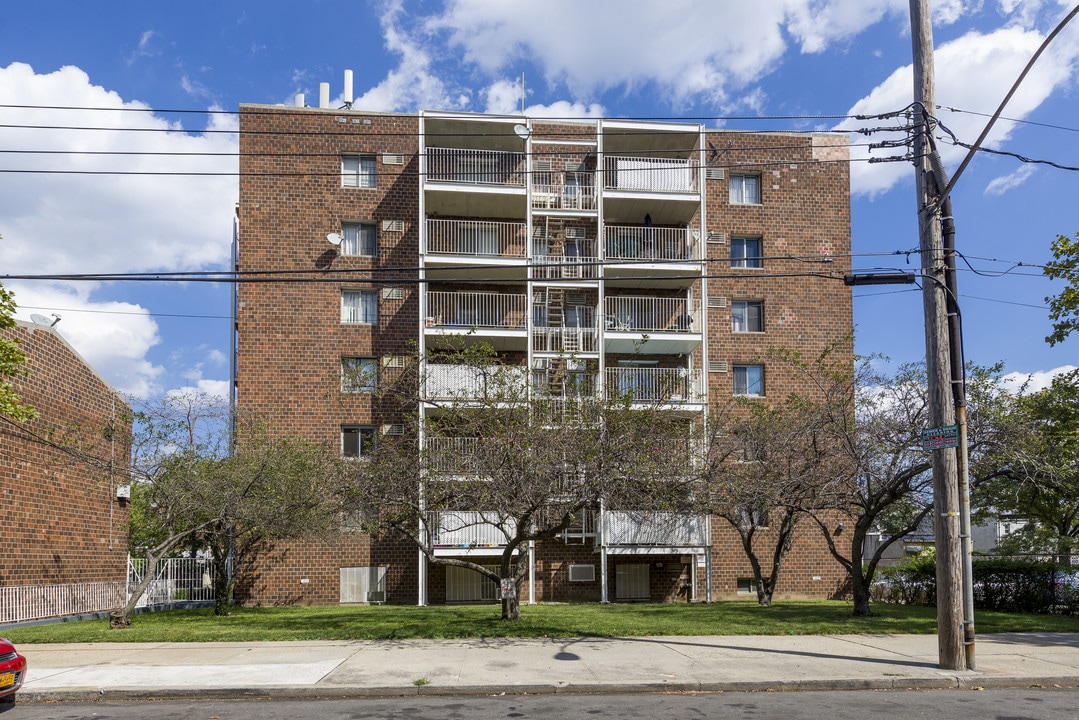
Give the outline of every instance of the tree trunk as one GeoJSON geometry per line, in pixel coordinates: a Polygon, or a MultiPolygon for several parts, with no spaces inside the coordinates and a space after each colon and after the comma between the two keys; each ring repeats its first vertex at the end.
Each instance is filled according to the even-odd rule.
{"type": "Polygon", "coordinates": [[[142,578],[133,590],[129,598],[124,606],[110,613],[110,629],[122,629],[131,626],[131,616],[146,590],[156,577],[157,565],[163,557],[164,552],[155,556],[148,553],[146,557],[146,564],[142,578]]]}
{"type": "Polygon", "coordinates": [[[851,587],[853,598],[853,605],[852,616],[857,617],[869,617],[873,615],[870,606],[869,587],[861,571],[854,570],[850,573],[851,587]]]}
{"type": "Polygon", "coordinates": [[[516,596],[502,599],[502,620],[520,620],[519,600],[516,596]]]}
{"type": "Polygon", "coordinates": [[[213,581],[215,602],[214,611],[214,616],[230,616],[231,596],[234,580],[230,575],[228,564],[228,554],[227,547],[223,554],[217,546],[213,544],[211,551],[214,557],[214,572],[213,581]]]}

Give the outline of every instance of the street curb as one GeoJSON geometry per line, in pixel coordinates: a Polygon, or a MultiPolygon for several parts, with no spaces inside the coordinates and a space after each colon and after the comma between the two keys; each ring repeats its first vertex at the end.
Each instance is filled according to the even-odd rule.
{"type": "Polygon", "coordinates": [[[268,688],[126,688],[108,689],[78,688],[46,691],[20,690],[17,702],[26,704],[49,703],[123,702],[145,700],[311,699],[330,699],[431,696],[476,696],[576,694],[668,694],[891,690],[965,690],[1018,688],[1079,687],[1079,679],[1072,677],[1049,677],[1043,678],[988,676],[943,676],[939,678],[896,677],[876,679],[856,678],[837,678],[824,680],[758,681],[740,681],[705,683],[676,683],[471,686],[451,687],[432,684],[412,687],[306,686],[268,688]]]}

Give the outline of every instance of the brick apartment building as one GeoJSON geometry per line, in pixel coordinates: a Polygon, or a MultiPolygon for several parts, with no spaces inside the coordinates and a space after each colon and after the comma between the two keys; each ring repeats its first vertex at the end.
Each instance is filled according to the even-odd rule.
{"type": "Polygon", "coordinates": [[[0,622],[112,609],[124,603],[127,577],[128,511],[122,488],[129,485],[127,473],[132,412],[126,402],[82,359],[52,327],[17,321],[15,327],[0,331],[5,337],[17,339],[26,357],[26,375],[8,379],[22,398],[39,412],[39,417],[26,423],[0,417],[0,503],[4,518],[0,540],[0,622]]]}
{"type": "MultiPolygon", "coordinates": [[[[793,374],[761,360],[772,346],[814,355],[852,331],[851,294],[838,278],[850,271],[849,169],[847,139],[837,135],[717,131],[696,124],[606,119],[578,121],[433,112],[394,114],[323,108],[242,105],[240,115],[240,172],[236,267],[242,272],[326,273],[327,282],[240,283],[236,294],[236,402],[314,440],[339,444],[346,456],[360,455],[396,421],[376,416],[369,384],[341,379],[375,376],[417,348],[422,352],[457,342],[464,328],[495,347],[503,363],[520,365],[538,387],[558,392],[545,376],[587,375],[598,392],[612,386],[647,401],[653,388],[681,383],[673,411],[701,420],[736,394],[780,398],[799,387],[793,374]]],[[[522,601],[723,599],[749,592],[751,573],[736,532],[720,519],[693,516],[659,534],[622,513],[607,509],[534,552],[522,601]]],[[[248,604],[366,602],[436,603],[493,600],[498,590],[473,571],[428,563],[402,542],[343,531],[338,540],[280,544],[241,570],[238,599],[248,604]]],[[[790,556],[775,597],[831,597],[846,577],[807,523],[790,556]]],[[[438,554],[476,557],[478,543],[500,554],[498,534],[446,526],[438,531],[438,554]]],[[[426,394],[453,396],[465,381],[451,366],[428,366],[426,394]]]]}

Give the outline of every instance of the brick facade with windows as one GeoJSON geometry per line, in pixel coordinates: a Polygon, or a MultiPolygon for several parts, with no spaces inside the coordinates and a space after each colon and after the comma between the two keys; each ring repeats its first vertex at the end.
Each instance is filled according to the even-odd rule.
{"type": "MultiPolygon", "coordinates": [[[[240,190],[237,270],[249,274],[276,272],[275,281],[238,284],[235,396],[240,407],[318,442],[341,445],[343,428],[381,428],[404,419],[379,415],[370,394],[341,383],[344,358],[375,358],[384,374],[390,358],[437,345],[441,325],[496,325],[504,361],[535,368],[565,349],[585,352],[587,365],[634,383],[646,373],[700,374],[708,397],[685,412],[702,421],[708,409],[726,408],[735,391],[735,366],[762,366],[765,399],[808,390],[792,372],[767,361],[769,348],[784,348],[810,358],[835,345],[835,355],[853,363],[851,294],[841,277],[850,270],[850,207],[847,139],[834,135],[715,131],[691,124],[612,121],[553,122],[536,119],[430,113],[418,115],[244,105],[240,117],[240,190]],[[521,280],[483,287],[491,297],[517,294],[532,308],[496,316],[464,297],[476,290],[474,261],[484,256],[504,261],[521,280]],[[594,321],[601,348],[541,346],[532,329],[551,322],[557,317],[560,330],[594,321]],[[375,255],[340,253],[326,235],[354,233],[357,223],[375,227],[375,255]],[[342,292],[372,292],[378,296],[374,322],[342,322],[342,292]],[[623,336],[627,328],[649,333],[660,349],[640,353],[623,336]],[[754,318],[749,332],[735,332],[731,316],[734,301],[749,301],[736,310],[754,318]],[[442,280],[435,289],[416,279],[436,266],[442,280]],[[281,281],[283,272],[304,273],[303,279],[281,281]],[[346,281],[319,272],[354,272],[346,281]],[[727,148],[718,158],[708,147],[727,148]]],[[[596,537],[537,544],[533,588],[526,584],[521,598],[575,602],[617,598],[618,579],[635,584],[633,593],[658,601],[738,597],[738,580],[751,573],[734,530],[713,517],[708,540],[688,549],[627,545],[608,555],[604,579],[596,537]],[[595,565],[592,581],[570,580],[573,565],[595,565]],[[712,588],[707,585],[705,545],[710,547],[712,588]]],[[[421,567],[416,548],[347,531],[338,541],[280,543],[243,566],[237,596],[244,604],[340,603],[340,568],[386,567],[387,602],[445,602],[449,577],[442,566],[421,567]]],[[[831,597],[843,584],[844,574],[808,521],[799,532],[776,597],[831,597]]],[[[544,342],[569,342],[553,331],[544,342]]]]}
{"type": "Polygon", "coordinates": [[[18,394],[40,414],[38,418],[23,423],[3,418],[0,426],[0,502],[5,518],[0,536],[0,587],[93,583],[115,583],[122,589],[127,578],[128,510],[126,500],[117,499],[117,486],[128,486],[127,463],[132,414],[128,405],[52,328],[18,321],[16,327],[0,331],[4,337],[17,339],[26,357],[26,375],[8,378],[18,394]]]}

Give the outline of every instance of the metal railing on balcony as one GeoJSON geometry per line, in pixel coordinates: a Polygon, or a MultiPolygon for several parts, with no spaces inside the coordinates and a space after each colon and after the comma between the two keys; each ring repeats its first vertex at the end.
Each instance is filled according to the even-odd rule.
{"type": "Polygon", "coordinates": [[[698,186],[697,179],[696,162],[690,159],[607,156],[604,159],[604,188],[612,190],[639,191],[673,193],[695,193],[698,186]]]}
{"type": "Polygon", "coordinates": [[[687,299],[622,296],[605,297],[604,312],[604,326],[609,331],[632,332],[700,332],[699,310],[690,311],[687,299]]]}
{"type": "Polygon", "coordinates": [[[522,366],[508,366],[496,365],[484,367],[450,364],[428,364],[425,369],[423,390],[424,396],[429,401],[446,400],[467,402],[487,399],[496,402],[512,402],[525,399],[528,379],[528,369],[522,366]]]}
{"type": "Polygon", "coordinates": [[[605,386],[608,398],[626,397],[636,402],[674,403],[696,403],[703,402],[705,398],[704,374],[698,369],[638,367],[612,367],[606,369],[605,386]]]}
{"type": "Polygon", "coordinates": [[[532,207],[536,209],[596,210],[596,197],[593,174],[584,172],[556,172],[534,171],[532,187],[532,207]]]}
{"type": "Polygon", "coordinates": [[[522,294],[479,292],[432,291],[427,293],[427,311],[428,325],[439,327],[524,329],[526,325],[527,296],[522,294]]]}
{"type": "Polygon", "coordinates": [[[469,460],[475,454],[479,439],[472,437],[427,437],[425,441],[426,455],[426,469],[433,473],[457,473],[469,468],[469,460]]]}
{"type": "Polygon", "coordinates": [[[546,369],[532,370],[532,385],[534,392],[538,395],[548,397],[579,398],[591,397],[595,395],[597,386],[597,376],[583,372],[546,369]]]}
{"type": "Polygon", "coordinates": [[[604,230],[606,259],[611,260],[657,260],[672,261],[683,260],[690,261],[696,258],[696,244],[689,228],[678,228],[607,225],[604,230]]]}
{"type": "Polygon", "coordinates": [[[563,327],[548,327],[536,326],[533,330],[533,352],[574,354],[575,353],[594,353],[598,351],[598,331],[593,328],[563,327]]]}
{"type": "Polygon", "coordinates": [[[692,546],[701,547],[710,545],[710,521],[707,515],[691,515],[656,512],[646,512],[606,511],[603,516],[602,523],[604,540],[607,545],[633,545],[687,547],[692,546]]]}
{"type": "Polygon", "coordinates": [[[427,182],[436,182],[524,187],[525,183],[525,154],[516,152],[430,147],[426,149],[427,163],[427,182]]]}
{"type": "Polygon", "coordinates": [[[505,528],[499,526],[499,515],[494,512],[468,511],[457,511],[453,512],[431,513],[428,520],[432,544],[436,547],[454,547],[465,548],[498,547],[506,545],[509,539],[508,534],[516,533],[516,526],[512,519],[505,519],[505,528]]]}
{"type": "Polygon", "coordinates": [[[527,225],[523,223],[507,222],[428,219],[427,224],[427,253],[432,254],[493,257],[525,258],[527,245],[527,225]]]}
{"type": "Polygon", "coordinates": [[[595,242],[588,240],[568,240],[558,245],[553,245],[551,241],[541,238],[533,240],[533,274],[536,279],[571,280],[596,278],[599,274],[599,259],[595,242]]]}

